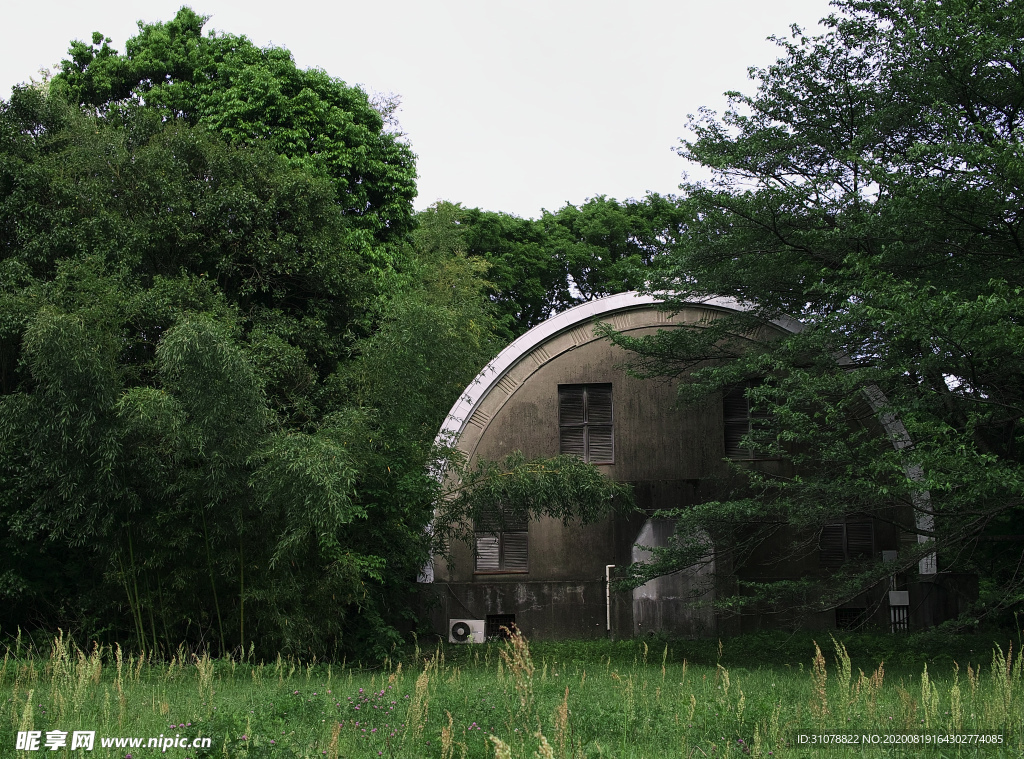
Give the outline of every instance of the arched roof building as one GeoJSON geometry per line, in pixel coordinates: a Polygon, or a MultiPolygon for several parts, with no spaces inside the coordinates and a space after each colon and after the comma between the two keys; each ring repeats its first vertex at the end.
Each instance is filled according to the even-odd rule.
{"type": "MultiPolygon", "coordinates": [[[[721,617],[709,604],[734,577],[724,552],[699,571],[663,577],[629,593],[609,593],[606,568],[644,559],[642,546],[664,545],[672,526],[649,518],[658,509],[679,508],[717,498],[733,475],[728,459],[784,475],[789,463],[758,456],[737,446],[750,412],[741,394],[739,405],[718,395],[699,407],[678,408],[676,383],[637,379],[625,371],[626,352],[595,334],[595,326],[603,321],[622,333],[640,335],[684,325],[697,326],[745,308],[732,298],[715,298],[686,305],[671,314],[652,296],[625,292],[583,304],[552,317],[515,340],[481,371],[449,413],[438,437],[453,441],[469,461],[501,458],[517,450],[532,460],[572,452],[595,464],[606,476],[632,484],[641,512],[582,526],[543,518],[495,532],[477,524],[477,546],[454,544],[451,563],[439,560],[426,577],[436,598],[431,617],[439,633],[448,632],[454,620],[474,620],[490,634],[512,621],[528,635],[548,638],[626,636],[655,631],[688,636],[721,635],[766,625],[765,620],[721,617]]],[[[858,523],[850,532],[872,556],[898,549],[900,537],[892,526],[858,523]]],[[[802,576],[837,557],[772,562],[771,577],[802,576]]],[[[802,325],[789,319],[762,326],[762,337],[800,330],[802,325]]],[[[814,626],[831,627],[845,618],[841,612],[811,621],[814,626]]]]}

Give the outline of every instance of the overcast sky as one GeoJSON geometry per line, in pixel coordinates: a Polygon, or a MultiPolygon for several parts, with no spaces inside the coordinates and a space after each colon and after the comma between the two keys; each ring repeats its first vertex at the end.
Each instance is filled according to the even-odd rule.
{"type": "MultiPolygon", "coordinates": [[[[753,91],[747,67],[769,65],[779,56],[768,35],[786,35],[792,22],[812,30],[829,9],[826,0],[629,0],[515,0],[392,0],[388,2],[240,2],[236,0],[196,0],[190,7],[211,18],[206,28],[247,36],[257,44],[287,47],[300,67],[316,67],[372,93],[392,93],[401,97],[400,124],[418,157],[418,210],[440,199],[531,217],[600,194],[621,199],[675,191],[687,166],[673,151],[686,132],[687,115],[704,105],[721,112],[726,90],[753,91]]],[[[88,40],[94,30],[103,32],[120,52],[139,21],[166,21],[174,16],[182,0],[76,2],[50,0],[41,6],[11,0],[0,7],[0,27],[6,30],[0,61],[0,97],[8,98],[11,87],[64,58],[70,39],[88,40]]]]}

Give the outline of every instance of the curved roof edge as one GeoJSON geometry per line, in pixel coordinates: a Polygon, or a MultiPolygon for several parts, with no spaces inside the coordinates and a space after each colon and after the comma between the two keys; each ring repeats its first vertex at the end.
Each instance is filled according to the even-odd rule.
{"type": "MultiPolygon", "coordinates": [[[[664,303],[658,296],[631,291],[608,296],[584,303],[554,315],[517,338],[498,354],[474,379],[451,409],[442,426],[437,437],[438,442],[458,437],[462,432],[472,412],[502,378],[518,361],[543,342],[582,323],[619,311],[664,303]]],[[[678,304],[684,306],[711,307],[729,311],[746,312],[752,310],[750,306],[730,297],[717,296],[678,304]]],[[[790,332],[800,332],[803,326],[793,318],[783,317],[770,323],[790,332]]]]}

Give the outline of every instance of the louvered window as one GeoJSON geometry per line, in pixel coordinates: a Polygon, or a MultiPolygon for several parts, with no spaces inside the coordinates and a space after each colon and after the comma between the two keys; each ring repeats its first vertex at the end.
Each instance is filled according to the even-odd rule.
{"type": "Polygon", "coordinates": [[[744,439],[752,433],[764,428],[770,422],[770,415],[765,411],[753,409],[746,393],[753,383],[746,383],[727,390],[723,396],[723,415],[726,458],[737,460],[753,460],[774,458],[773,454],[759,451],[744,445],[744,439]]]}
{"type": "Polygon", "coordinates": [[[560,453],[575,455],[590,463],[601,464],[614,464],[612,393],[612,384],[588,384],[584,385],[558,385],[560,453]]]}
{"type": "Polygon", "coordinates": [[[837,568],[848,561],[870,559],[874,557],[874,543],[873,524],[868,518],[824,525],[821,532],[819,547],[820,551],[820,566],[824,568],[837,568]]]}
{"type": "Polygon", "coordinates": [[[528,572],[528,525],[525,518],[501,518],[496,514],[477,520],[475,526],[476,548],[476,572],[528,572]]]}

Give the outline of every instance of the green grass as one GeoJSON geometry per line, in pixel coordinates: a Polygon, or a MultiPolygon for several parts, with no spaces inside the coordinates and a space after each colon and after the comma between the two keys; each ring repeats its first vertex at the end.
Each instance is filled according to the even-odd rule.
{"type": "Polygon", "coordinates": [[[193,759],[212,757],[346,758],[401,757],[633,758],[688,757],[1024,756],[1022,665],[1008,644],[962,661],[901,668],[848,658],[845,643],[829,641],[819,654],[805,638],[805,656],[794,662],[785,636],[761,636],[718,642],[582,642],[527,645],[526,641],[412,651],[375,669],[282,660],[254,664],[178,653],[168,663],[98,648],[84,653],[58,637],[45,657],[13,645],[0,666],[0,756],[119,757],[161,756],[157,749],[102,748],[100,737],[212,736],[211,749],[168,748],[164,756],[193,759]],[[798,731],[864,734],[1001,733],[1005,744],[995,747],[817,748],[793,745],[798,731]],[[15,752],[18,731],[96,730],[94,751],[15,752]]]}

